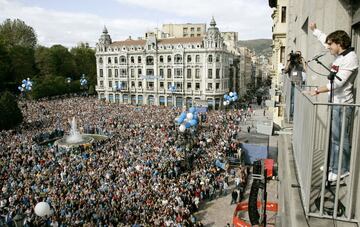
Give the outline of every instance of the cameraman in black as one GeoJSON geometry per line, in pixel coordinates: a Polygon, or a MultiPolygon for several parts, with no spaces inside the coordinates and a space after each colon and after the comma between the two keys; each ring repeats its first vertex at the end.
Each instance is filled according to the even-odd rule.
{"type": "Polygon", "coordinates": [[[300,51],[296,51],[295,54],[292,50],[288,56],[288,57],[285,69],[285,73],[287,73],[291,82],[291,97],[290,103],[291,101],[290,110],[290,120],[292,120],[294,111],[294,96],[295,86],[301,87],[305,82],[306,78],[304,58],[302,56],[300,51]]]}

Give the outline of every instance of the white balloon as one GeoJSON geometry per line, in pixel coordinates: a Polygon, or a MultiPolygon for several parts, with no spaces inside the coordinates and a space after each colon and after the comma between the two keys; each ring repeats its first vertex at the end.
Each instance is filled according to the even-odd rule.
{"type": "Polygon", "coordinates": [[[22,83],[22,87],[25,87],[27,85],[23,84],[22,83]]]}
{"type": "Polygon", "coordinates": [[[229,96],[233,96],[234,95],[232,91],[231,93],[230,91],[229,96]]]}
{"type": "Polygon", "coordinates": [[[225,102],[224,100],[223,105],[226,106],[227,104],[226,100],[225,102]]]}
{"type": "Polygon", "coordinates": [[[50,207],[48,203],[44,202],[41,202],[37,203],[34,209],[36,215],[41,216],[39,217],[43,217],[47,215],[50,215],[50,207]]]}
{"type": "Polygon", "coordinates": [[[185,125],[181,124],[183,125],[180,125],[179,130],[180,132],[184,132],[186,129],[185,125]]]}
{"type": "Polygon", "coordinates": [[[193,118],[193,114],[191,113],[187,113],[187,115],[186,115],[188,120],[194,119],[193,118]]]}
{"type": "Polygon", "coordinates": [[[230,101],[229,100],[226,101],[227,103],[228,106],[230,103],[230,101]]]}

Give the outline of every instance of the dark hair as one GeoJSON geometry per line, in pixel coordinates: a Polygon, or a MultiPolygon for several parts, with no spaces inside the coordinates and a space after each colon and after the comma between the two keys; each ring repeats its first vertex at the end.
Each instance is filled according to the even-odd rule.
{"type": "Polygon", "coordinates": [[[337,30],[329,34],[326,38],[326,42],[330,41],[340,45],[343,49],[348,49],[351,45],[351,39],[347,33],[345,31],[341,30],[337,30]]]}

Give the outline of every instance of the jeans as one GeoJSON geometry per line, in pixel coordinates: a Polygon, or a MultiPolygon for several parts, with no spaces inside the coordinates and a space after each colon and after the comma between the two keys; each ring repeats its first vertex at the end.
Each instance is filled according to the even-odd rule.
{"type": "Polygon", "coordinates": [[[344,111],[346,112],[345,120],[344,125],[345,123],[345,128],[343,142],[343,152],[341,168],[341,174],[345,173],[345,172],[349,171],[350,163],[351,152],[350,141],[350,134],[352,126],[352,115],[354,108],[352,107],[345,107],[345,110],[343,106],[333,106],[333,116],[332,123],[331,138],[332,142],[331,145],[330,162],[330,166],[331,172],[338,174],[338,168],[340,149],[340,140],[341,134],[342,118],[344,111]]]}

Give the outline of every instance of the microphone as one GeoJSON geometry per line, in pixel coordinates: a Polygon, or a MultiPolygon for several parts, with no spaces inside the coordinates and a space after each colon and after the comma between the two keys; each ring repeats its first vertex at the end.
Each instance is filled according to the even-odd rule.
{"type": "Polygon", "coordinates": [[[306,61],[309,62],[310,62],[318,59],[323,56],[327,54],[327,52],[323,53],[317,55],[310,60],[306,61]]]}

